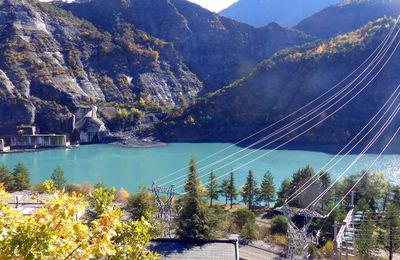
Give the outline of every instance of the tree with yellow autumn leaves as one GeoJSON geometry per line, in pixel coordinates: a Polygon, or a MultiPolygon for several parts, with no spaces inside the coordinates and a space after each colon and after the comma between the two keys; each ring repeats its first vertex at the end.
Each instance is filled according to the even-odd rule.
{"type": "MultiPolygon", "coordinates": [[[[146,245],[150,240],[151,225],[143,218],[133,222],[121,221],[122,211],[116,207],[107,207],[98,217],[89,223],[85,223],[78,216],[84,212],[87,205],[83,196],[74,192],[68,194],[54,188],[53,182],[49,181],[44,184],[47,191],[51,195],[42,208],[35,214],[28,216],[23,215],[15,209],[8,207],[3,198],[10,197],[5,191],[4,186],[0,182],[0,259],[157,259],[157,255],[147,250],[146,245]]],[[[102,191],[96,191],[91,196],[103,196],[102,191]]]]}

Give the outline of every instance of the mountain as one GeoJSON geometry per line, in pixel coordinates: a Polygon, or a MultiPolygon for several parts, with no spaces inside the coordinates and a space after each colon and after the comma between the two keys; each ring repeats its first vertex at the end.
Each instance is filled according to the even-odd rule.
{"type": "MultiPolygon", "coordinates": [[[[273,123],[317,97],[339,82],[362,63],[374,50],[387,34],[394,21],[386,18],[375,21],[356,31],[340,36],[329,41],[319,41],[299,47],[283,51],[275,55],[270,59],[263,62],[246,77],[200,100],[189,108],[183,113],[175,113],[157,127],[158,134],[164,141],[182,141],[189,142],[212,141],[234,142],[264,127],[273,123]]],[[[387,66],[364,94],[354,99],[346,108],[330,118],[324,123],[298,140],[298,142],[315,144],[320,143],[342,143],[355,135],[388,97],[400,81],[400,54],[398,50],[387,66]]],[[[325,117],[325,113],[311,123],[315,123],[325,117]]],[[[259,134],[252,139],[260,138],[259,134]]],[[[353,78],[346,80],[347,84],[353,78]]]]}
{"type": "Polygon", "coordinates": [[[35,124],[42,133],[67,133],[78,138],[83,136],[86,143],[114,137],[108,130],[130,130],[138,125],[130,121],[137,121],[138,115],[149,114],[150,118],[142,120],[152,123],[155,117],[161,118],[164,111],[189,104],[200,96],[234,81],[248,72],[259,62],[281,49],[310,41],[311,37],[299,32],[285,29],[275,24],[259,29],[221,17],[187,1],[179,0],[101,0],[45,3],[27,0],[0,0],[0,135],[14,134],[17,124],[35,124]]]}
{"type": "MultiPolygon", "coordinates": [[[[79,110],[89,110],[95,105],[119,107],[123,105],[140,107],[140,105],[154,103],[171,107],[182,104],[183,100],[192,101],[202,88],[202,84],[198,79],[187,67],[171,44],[151,36],[133,27],[124,27],[113,35],[98,29],[89,22],[77,18],[54,5],[25,0],[0,0],[0,134],[15,133],[15,126],[19,124],[37,124],[42,132],[72,133],[74,115],[77,122],[86,114],[79,110]]],[[[92,123],[101,128],[101,122],[94,118],[92,123]]]]}
{"type": "Polygon", "coordinates": [[[317,37],[326,39],[332,37],[355,30],[368,23],[386,15],[388,16],[397,17],[400,13],[400,1],[396,0],[354,0],[352,1],[343,1],[340,5],[331,6],[305,19],[295,26],[295,28],[309,34],[317,37]]]}
{"type": "Polygon", "coordinates": [[[222,11],[219,14],[226,17],[229,17],[238,21],[246,23],[256,27],[261,27],[273,22],[275,22],[283,26],[288,27],[293,26],[305,18],[333,4],[337,4],[340,0],[262,0],[240,0],[222,11]]]}
{"type": "Polygon", "coordinates": [[[214,91],[249,73],[255,65],[261,61],[268,58],[278,50],[307,42],[313,39],[304,34],[296,31],[285,29],[276,24],[271,24],[258,30],[252,27],[218,15],[186,0],[132,0],[128,1],[112,0],[93,0],[86,3],[61,5],[62,7],[70,11],[76,16],[89,21],[97,27],[112,33],[119,24],[130,25],[167,42],[171,42],[189,68],[204,84],[203,93],[214,91]]]}

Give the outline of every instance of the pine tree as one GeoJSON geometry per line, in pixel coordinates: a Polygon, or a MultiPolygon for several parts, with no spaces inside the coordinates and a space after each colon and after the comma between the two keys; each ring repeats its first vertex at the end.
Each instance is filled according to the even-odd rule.
{"type": "Polygon", "coordinates": [[[51,180],[52,180],[56,189],[61,190],[63,189],[67,181],[64,176],[64,171],[60,168],[62,167],[57,167],[53,172],[51,176],[51,180]]]}
{"type": "Polygon", "coordinates": [[[287,177],[286,179],[284,179],[279,190],[277,194],[278,195],[278,199],[276,205],[274,206],[282,206],[287,198],[291,195],[290,181],[287,177]]]}
{"type": "Polygon", "coordinates": [[[386,236],[385,241],[385,247],[389,252],[389,260],[393,260],[393,255],[400,246],[400,216],[398,215],[399,209],[394,204],[390,204],[386,213],[386,215],[384,219],[385,223],[386,236]]]}
{"type": "Polygon", "coordinates": [[[229,195],[230,185],[230,181],[227,179],[226,179],[221,183],[219,193],[222,194],[223,197],[225,197],[225,205],[229,204],[228,203],[229,195]]]}
{"type": "Polygon", "coordinates": [[[30,188],[30,178],[29,173],[25,165],[21,162],[19,162],[15,167],[12,174],[14,180],[12,189],[16,191],[26,190],[30,188]]]}
{"type": "Polygon", "coordinates": [[[2,165],[0,167],[0,183],[3,183],[6,190],[10,190],[12,188],[13,184],[13,177],[11,173],[7,167],[8,166],[2,165]]]}
{"type": "Polygon", "coordinates": [[[242,189],[242,195],[244,203],[251,209],[255,203],[256,202],[258,193],[257,184],[256,180],[254,178],[253,172],[250,170],[248,174],[246,183],[245,184],[242,189]]]}
{"type": "Polygon", "coordinates": [[[361,226],[360,229],[358,239],[356,239],[356,244],[358,253],[361,259],[372,259],[373,254],[373,250],[376,248],[376,244],[377,242],[375,237],[374,236],[374,231],[375,229],[373,221],[371,219],[367,219],[361,226]]]}
{"type": "Polygon", "coordinates": [[[182,197],[180,203],[181,209],[179,212],[177,220],[177,227],[176,232],[178,237],[186,239],[207,239],[211,237],[211,233],[210,229],[208,225],[208,208],[206,205],[205,198],[202,186],[197,174],[197,168],[195,158],[191,157],[188,178],[185,185],[185,193],[182,197]]]}
{"type": "Polygon", "coordinates": [[[272,173],[269,171],[268,170],[264,177],[260,187],[260,200],[264,201],[269,208],[270,206],[270,202],[273,202],[275,198],[275,185],[274,185],[272,173]]]}
{"type": "Polygon", "coordinates": [[[233,204],[233,200],[237,198],[238,194],[236,189],[234,177],[234,173],[232,172],[231,171],[230,176],[228,194],[230,201],[230,207],[232,210],[233,204]]]}
{"type": "Polygon", "coordinates": [[[213,170],[210,172],[209,183],[206,188],[207,192],[207,196],[210,200],[210,205],[212,208],[213,202],[213,200],[217,200],[218,198],[218,185],[216,176],[213,170]]]}

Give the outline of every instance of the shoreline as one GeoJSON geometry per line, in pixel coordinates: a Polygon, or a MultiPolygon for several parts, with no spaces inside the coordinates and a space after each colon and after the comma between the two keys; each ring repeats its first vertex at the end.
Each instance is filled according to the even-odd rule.
{"type": "MultiPolygon", "coordinates": [[[[49,147],[33,149],[34,148],[20,149],[11,149],[10,151],[4,152],[0,151],[0,155],[14,154],[21,153],[27,153],[38,152],[57,149],[65,149],[65,150],[77,148],[81,145],[110,145],[119,147],[124,148],[136,148],[143,149],[158,148],[167,147],[170,143],[157,141],[152,138],[139,139],[135,138],[130,138],[128,139],[120,140],[111,142],[95,143],[87,143],[75,145],[68,147],[49,147]]],[[[317,152],[324,153],[330,155],[335,155],[343,145],[337,144],[292,144],[285,146],[276,150],[301,151],[317,152]]],[[[222,144],[233,145],[233,143],[229,142],[170,142],[172,143],[185,144],[185,143],[202,144],[222,144]]],[[[400,155],[400,147],[396,147],[388,150],[383,154],[388,155],[400,155]]],[[[256,149],[265,150],[270,150],[274,148],[269,146],[268,147],[262,148],[258,145],[247,149],[252,150],[256,149]]],[[[375,147],[369,150],[367,154],[379,154],[379,149],[375,147]]],[[[238,144],[234,146],[236,146],[242,149],[247,147],[248,144],[238,144]]],[[[357,149],[349,153],[352,155],[357,154],[359,151],[357,149]]]]}

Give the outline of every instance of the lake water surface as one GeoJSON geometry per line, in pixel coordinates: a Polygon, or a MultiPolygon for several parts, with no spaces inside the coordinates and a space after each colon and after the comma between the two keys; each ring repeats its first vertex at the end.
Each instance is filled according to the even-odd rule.
{"type": "MultiPolygon", "coordinates": [[[[156,180],[186,166],[192,154],[199,160],[229,146],[229,144],[212,144],[208,143],[194,144],[184,143],[177,144],[173,143],[165,147],[151,148],[126,148],[110,145],[87,145],[74,149],[58,149],[34,152],[0,155],[0,164],[4,164],[11,168],[20,160],[25,163],[31,174],[31,183],[37,183],[49,179],[52,172],[57,166],[62,167],[69,182],[74,183],[80,183],[84,181],[95,182],[100,181],[117,188],[123,187],[132,193],[140,186],[150,186],[153,180],[156,180]]],[[[249,169],[253,170],[259,182],[267,170],[272,171],[276,184],[279,186],[283,179],[291,176],[294,171],[308,164],[318,170],[333,157],[333,155],[321,152],[316,152],[297,150],[278,150],[240,169],[235,171],[237,185],[243,184],[249,169]]],[[[376,171],[383,171],[392,183],[400,180],[400,155],[384,155],[373,168],[376,171]]],[[[269,151],[267,150],[260,150],[249,156],[216,171],[219,176],[269,151]]],[[[348,172],[353,174],[369,167],[370,163],[376,158],[376,154],[368,154],[348,172]]],[[[214,157],[199,164],[199,168],[242,149],[235,146],[214,157]]],[[[335,168],[331,172],[334,176],[340,174],[351,162],[358,155],[349,155],[335,168]]],[[[159,182],[160,184],[177,177],[186,175],[187,171],[185,170],[159,182]]],[[[246,153],[242,153],[221,164],[213,165],[214,170],[246,153]]],[[[171,183],[179,186],[183,181],[176,180],[171,183]]],[[[208,173],[210,169],[199,173],[199,175],[208,173]]],[[[206,182],[208,176],[201,179],[206,182]]],[[[254,151],[248,150],[247,153],[254,151]]]]}

